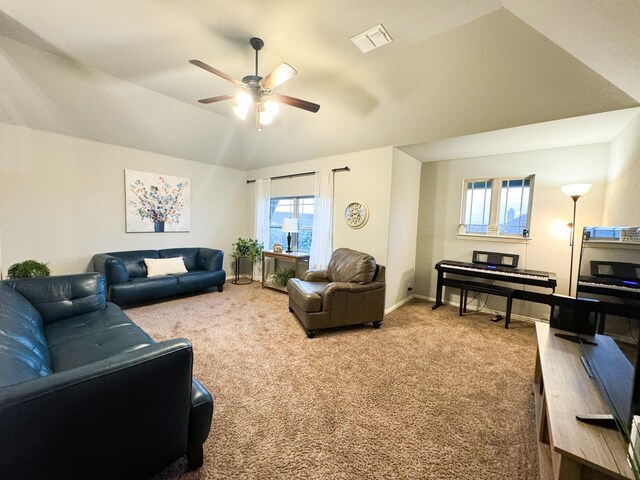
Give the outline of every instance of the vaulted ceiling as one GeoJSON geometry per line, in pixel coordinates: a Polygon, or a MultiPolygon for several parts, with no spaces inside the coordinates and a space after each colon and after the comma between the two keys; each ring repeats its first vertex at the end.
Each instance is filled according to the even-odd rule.
{"type": "Polygon", "coordinates": [[[451,138],[636,107],[640,100],[640,3],[636,0],[455,0],[421,0],[348,2],[337,0],[135,0],[46,0],[39,2],[0,0],[0,121],[240,169],[257,168],[388,145],[405,147],[420,159],[421,146],[451,138]],[[295,66],[299,74],[278,88],[277,92],[319,103],[322,109],[314,114],[283,105],[274,123],[257,132],[250,119],[242,123],[232,113],[233,101],[201,106],[196,99],[234,92],[234,85],[189,64],[188,59],[199,59],[237,78],[254,72],[254,53],[247,40],[256,35],[266,42],[260,54],[260,75],[264,75],[283,61],[295,66]],[[389,32],[394,42],[363,55],[349,38],[381,22],[389,32]]]}

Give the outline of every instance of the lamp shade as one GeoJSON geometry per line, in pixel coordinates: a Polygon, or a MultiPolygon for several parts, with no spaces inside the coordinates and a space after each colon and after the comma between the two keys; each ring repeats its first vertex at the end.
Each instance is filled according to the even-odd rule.
{"type": "Polygon", "coordinates": [[[298,219],[296,218],[284,218],[283,220],[282,227],[282,231],[290,233],[294,233],[298,232],[298,219]]]}
{"type": "Polygon", "coordinates": [[[586,194],[591,188],[593,184],[588,184],[571,184],[562,186],[561,189],[564,194],[570,197],[580,197],[586,194]]]}

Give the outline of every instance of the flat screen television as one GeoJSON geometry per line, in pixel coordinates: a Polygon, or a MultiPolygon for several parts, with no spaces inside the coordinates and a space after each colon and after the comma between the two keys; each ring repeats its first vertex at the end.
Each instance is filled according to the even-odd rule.
{"type": "MultiPolygon", "coordinates": [[[[576,290],[573,323],[574,332],[580,338],[583,364],[593,379],[609,407],[610,412],[585,412],[587,419],[589,414],[610,414],[609,423],[619,429],[627,440],[632,439],[633,416],[640,416],[640,350],[638,341],[640,337],[640,227],[586,227],[583,232],[576,290]]],[[[640,475],[638,459],[634,454],[629,459],[636,476],[640,475]]]]}

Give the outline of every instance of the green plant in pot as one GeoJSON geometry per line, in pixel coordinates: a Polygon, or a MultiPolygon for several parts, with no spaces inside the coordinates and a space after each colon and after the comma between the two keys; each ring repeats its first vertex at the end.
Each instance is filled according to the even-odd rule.
{"type": "Polygon", "coordinates": [[[8,278],[12,279],[27,278],[46,277],[51,274],[49,267],[44,263],[33,260],[28,260],[11,265],[8,270],[8,278]]]}
{"type": "Polygon", "coordinates": [[[295,277],[295,270],[293,266],[288,268],[276,269],[275,270],[272,276],[272,280],[274,284],[280,287],[286,287],[288,280],[295,277]]]}
{"type": "Polygon", "coordinates": [[[232,244],[233,250],[231,254],[234,259],[241,257],[245,257],[249,258],[253,263],[261,259],[262,253],[264,246],[262,242],[258,242],[257,239],[253,239],[249,238],[245,239],[241,238],[238,238],[237,242],[232,244]]]}

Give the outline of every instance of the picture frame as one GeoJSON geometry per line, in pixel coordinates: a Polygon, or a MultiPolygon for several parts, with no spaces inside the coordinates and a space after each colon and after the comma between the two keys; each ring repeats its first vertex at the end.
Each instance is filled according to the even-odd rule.
{"type": "Polygon", "coordinates": [[[166,175],[125,169],[126,233],[149,232],[159,233],[168,232],[189,232],[191,227],[191,215],[190,192],[191,182],[189,178],[166,175]]]}
{"type": "Polygon", "coordinates": [[[276,243],[274,243],[273,248],[274,253],[282,253],[283,251],[283,245],[276,243]]]}

